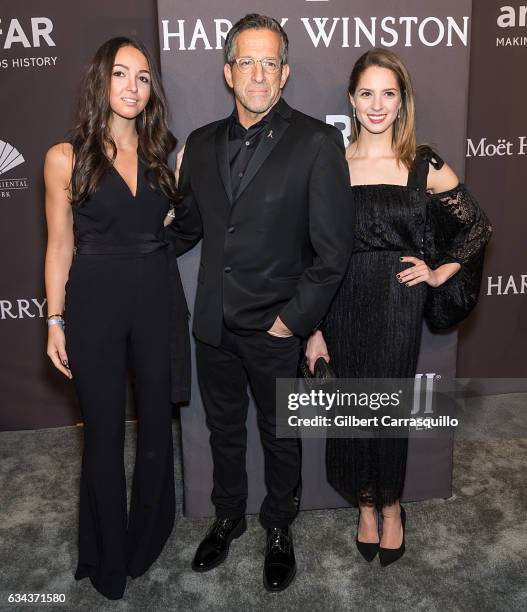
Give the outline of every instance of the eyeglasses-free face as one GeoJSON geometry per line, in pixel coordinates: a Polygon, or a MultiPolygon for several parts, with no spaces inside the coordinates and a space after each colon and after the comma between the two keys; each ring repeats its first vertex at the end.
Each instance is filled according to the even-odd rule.
{"type": "Polygon", "coordinates": [[[118,50],[115,57],[111,75],[109,95],[110,106],[114,114],[127,119],[134,119],[143,111],[149,100],[151,93],[151,80],[148,62],[145,56],[137,48],[130,46],[124,46],[118,50]]]}
{"type": "Polygon", "coordinates": [[[357,119],[366,130],[375,134],[382,133],[391,127],[397,118],[402,104],[402,98],[396,75],[393,71],[387,68],[376,66],[370,66],[361,74],[356,90],[350,98],[355,110],[357,119]]]}

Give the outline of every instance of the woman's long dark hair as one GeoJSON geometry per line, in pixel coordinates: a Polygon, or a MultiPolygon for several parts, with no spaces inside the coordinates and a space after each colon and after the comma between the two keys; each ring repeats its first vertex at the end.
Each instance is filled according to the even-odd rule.
{"type": "Polygon", "coordinates": [[[67,141],[73,145],[74,163],[70,187],[70,200],[73,205],[82,204],[98,187],[102,178],[116,158],[117,148],[110,132],[110,120],[112,112],[109,101],[110,83],[116,54],[121,47],[131,46],[138,50],[146,57],[150,72],[151,91],[149,100],[144,110],[136,119],[139,155],[147,167],[150,185],[155,189],[159,188],[173,203],[178,199],[174,171],[168,167],[168,156],[178,143],[168,127],[167,116],[167,104],[159,72],[144,44],[138,40],[124,37],[116,37],[105,42],[97,51],[87,71],[82,84],[78,109],[78,120],[67,141]],[[107,150],[108,146],[113,150],[112,156],[108,156],[107,150]]]}

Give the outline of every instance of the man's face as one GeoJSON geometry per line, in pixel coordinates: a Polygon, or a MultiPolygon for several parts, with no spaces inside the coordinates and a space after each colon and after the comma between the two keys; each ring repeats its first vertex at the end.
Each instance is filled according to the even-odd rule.
{"type": "MultiPolygon", "coordinates": [[[[234,92],[239,113],[246,111],[254,115],[264,115],[279,99],[281,91],[289,75],[289,65],[284,65],[275,74],[264,71],[260,62],[257,62],[248,73],[242,73],[236,64],[231,65],[226,64],[224,68],[225,79],[234,92]]],[[[237,36],[235,46],[235,58],[251,58],[258,60],[271,58],[280,61],[280,35],[270,30],[264,29],[250,29],[242,32],[237,36]]]]}

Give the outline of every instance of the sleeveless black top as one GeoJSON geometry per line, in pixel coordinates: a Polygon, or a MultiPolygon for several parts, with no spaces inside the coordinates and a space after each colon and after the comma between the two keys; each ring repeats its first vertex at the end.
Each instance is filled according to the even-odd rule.
{"type": "Polygon", "coordinates": [[[73,208],[76,247],[79,254],[143,254],[168,246],[162,239],[163,221],[170,207],[169,199],[158,189],[152,189],[147,180],[145,164],[139,157],[137,167],[137,186],[135,197],[126,182],[112,165],[103,178],[97,190],[91,194],[84,204],[73,208]]]}
{"type": "Polygon", "coordinates": [[[188,321],[188,310],[175,254],[170,242],[164,240],[164,219],[170,207],[170,200],[158,189],[153,189],[148,182],[146,164],[139,157],[137,171],[137,187],[135,197],[118,171],[112,165],[104,176],[97,190],[80,206],[73,207],[76,256],[124,256],[129,257],[144,256],[161,249],[167,251],[170,291],[170,327],[167,331],[170,337],[171,383],[171,401],[175,403],[188,402],[190,398],[190,351],[188,321]]]}

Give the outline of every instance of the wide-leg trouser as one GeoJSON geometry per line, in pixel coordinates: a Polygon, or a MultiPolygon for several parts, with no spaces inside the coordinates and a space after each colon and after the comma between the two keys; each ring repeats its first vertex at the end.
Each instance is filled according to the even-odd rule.
{"type": "Polygon", "coordinates": [[[107,597],[114,599],[122,597],[128,575],[136,577],[144,573],[158,556],[173,528],[175,513],[175,502],[169,362],[169,281],[166,254],[162,250],[139,256],[78,255],[74,260],[66,290],[66,348],[84,423],[84,446],[80,487],[79,556],[76,580],[89,576],[94,586],[107,597]],[[131,367],[138,422],[136,459],[128,519],[124,463],[125,377],[127,362],[131,367]]]}

